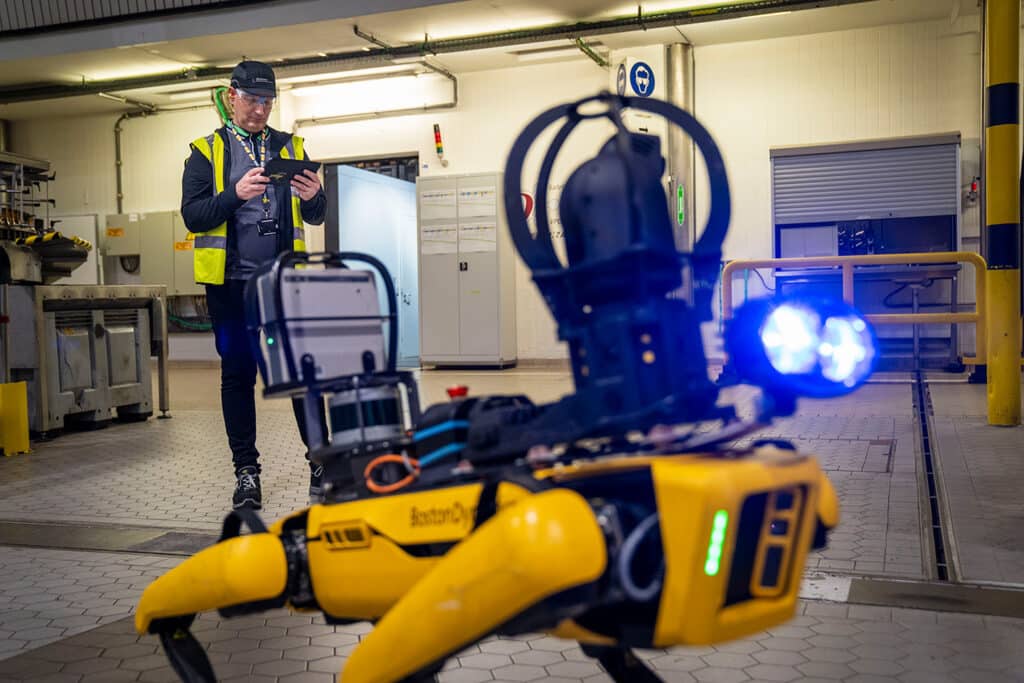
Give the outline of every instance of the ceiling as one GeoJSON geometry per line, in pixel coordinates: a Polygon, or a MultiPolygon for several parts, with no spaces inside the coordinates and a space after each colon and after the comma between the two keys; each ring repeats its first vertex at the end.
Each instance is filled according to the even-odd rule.
{"type": "MultiPolygon", "coordinates": [[[[57,42],[50,53],[21,59],[0,60],[0,87],[34,83],[76,83],[166,73],[178,73],[191,67],[218,66],[228,67],[245,57],[269,61],[359,50],[370,44],[353,32],[354,25],[391,45],[421,43],[425,36],[436,39],[634,15],[638,4],[614,0],[466,0],[457,2],[403,0],[421,7],[317,21],[283,27],[234,31],[230,13],[207,22],[206,31],[217,31],[220,35],[198,35],[65,53],[57,42]]],[[[698,46],[898,23],[946,19],[978,12],[975,0],[876,0],[864,3],[596,36],[601,51],[686,40],[698,46]]],[[[92,95],[0,105],[0,118],[18,119],[128,111],[133,105],[92,95]]],[[[523,65],[519,51],[570,44],[565,40],[440,55],[431,59],[457,74],[523,65]]],[[[169,95],[172,91],[192,90],[201,96],[212,82],[191,82],[178,85],[116,92],[119,96],[171,108],[198,105],[187,94],[169,95]]],[[[708,0],[663,0],[643,3],[644,12],[679,9],[708,4],[708,0]]],[[[327,73],[338,68],[327,64],[278,73],[283,82],[300,73],[327,73]]],[[[550,55],[549,60],[588,59],[582,53],[560,52],[550,55]]],[[[12,53],[10,41],[0,40],[0,55],[12,53]]],[[[309,14],[294,12],[290,15],[307,19],[309,14]]],[[[396,5],[396,0],[374,5],[396,5]]],[[[341,1],[333,7],[352,6],[341,1]]],[[[130,31],[119,34],[131,37],[130,31]]]]}

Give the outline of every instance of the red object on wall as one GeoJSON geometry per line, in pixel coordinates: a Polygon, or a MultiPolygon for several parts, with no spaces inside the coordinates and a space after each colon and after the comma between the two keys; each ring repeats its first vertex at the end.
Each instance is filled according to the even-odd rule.
{"type": "Polygon", "coordinates": [[[468,386],[464,385],[454,385],[447,388],[446,391],[450,399],[463,398],[468,395],[468,386]]]}
{"type": "Polygon", "coordinates": [[[535,201],[532,195],[528,193],[521,193],[523,202],[523,208],[526,219],[529,219],[532,213],[534,206],[535,201]]]}

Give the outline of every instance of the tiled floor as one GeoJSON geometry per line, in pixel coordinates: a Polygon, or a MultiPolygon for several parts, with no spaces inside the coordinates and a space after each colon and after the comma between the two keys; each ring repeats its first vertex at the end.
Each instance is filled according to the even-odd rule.
{"type": "MultiPolygon", "coordinates": [[[[880,574],[910,578],[927,578],[929,570],[922,554],[920,515],[918,509],[916,462],[917,439],[914,423],[910,384],[877,384],[863,387],[855,394],[831,401],[803,401],[795,417],[783,419],[757,434],[756,438],[777,437],[789,439],[802,450],[817,456],[837,490],[842,505],[842,521],[831,537],[829,547],[811,557],[808,567],[828,571],[850,572],[863,575],[880,574]]],[[[728,401],[734,393],[745,394],[750,390],[740,389],[725,393],[728,401]]]]}
{"type": "MultiPolygon", "coordinates": [[[[962,683],[1008,683],[1024,679],[1024,620],[816,603],[802,603],[799,615],[787,624],[747,638],[713,647],[643,651],[639,653],[666,682],[739,683],[746,681],[817,681],[927,683],[947,681],[962,683]]],[[[348,656],[371,627],[367,624],[331,627],[317,617],[279,611],[227,620],[208,614],[198,618],[193,632],[206,645],[219,680],[294,683],[330,683],[348,656]]],[[[119,681],[171,682],[176,680],[153,637],[138,637],[127,617],[51,645],[0,661],[0,683],[28,680],[65,681],[72,683],[119,681]]],[[[489,639],[454,656],[440,676],[441,683],[544,681],[551,683],[604,683],[609,680],[597,664],[585,656],[576,644],[534,633],[513,638],[489,639]]]]}
{"type": "Polygon", "coordinates": [[[142,590],[163,572],[179,563],[182,558],[126,553],[79,552],[36,548],[0,547],[0,660],[125,618],[130,615],[142,590]]]}
{"type": "MultiPolygon", "coordinates": [[[[68,435],[35,446],[35,454],[0,460],[0,521],[45,520],[59,524],[126,525],[208,531],[219,530],[233,479],[220,417],[216,369],[191,369],[172,372],[172,418],[68,435]]],[[[666,681],[825,680],[866,681],[1024,681],[1024,613],[1017,619],[803,601],[796,621],[755,637],[715,647],[643,654],[666,681]]],[[[174,680],[154,639],[135,637],[129,616],[137,596],[152,578],[181,559],[167,556],[0,546],[0,682],[40,676],[49,681],[174,680]]],[[[828,548],[813,555],[808,568],[824,573],[927,579],[932,571],[919,510],[919,445],[909,384],[873,384],[842,400],[802,402],[799,412],[756,436],[787,438],[818,457],[839,491],[844,517],[828,548]]],[[[932,384],[937,446],[961,569],[967,578],[1024,583],[1024,512],[1016,492],[1024,481],[1023,430],[995,430],[984,425],[984,388],[932,384]]],[[[206,614],[197,624],[220,676],[227,680],[329,681],[369,626],[330,627],[310,616],[273,613],[228,621],[206,614]]],[[[442,682],[608,680],[574,643],[538,636],[488,641],[450,661],[442,682]]],[[[258,401],[266,520],[304,506],[307,470],[288,401],[258,401]]],[[[538,401],[551,401],[571,389],[566,371],[523,369],[510,372],[421,373],[423,403],[445,400],[445,386],[467,383],[473,393],[525,393],[538,401]]],[[[751,391],[731,388],[723,398],[748,405],[751,391]]]]}
{"type": "Polygon", "coordinates": [[[1024,497],[1021,492],[1024,481],[1024,427],[992,427],[987,424],[985,404],[986,386],[958,384],[937,384],[930,387],[935,416],[936,448],[951,524],[951,534],[956,566],[963,580],[982,583],[1024,583],[1024,497]]]}

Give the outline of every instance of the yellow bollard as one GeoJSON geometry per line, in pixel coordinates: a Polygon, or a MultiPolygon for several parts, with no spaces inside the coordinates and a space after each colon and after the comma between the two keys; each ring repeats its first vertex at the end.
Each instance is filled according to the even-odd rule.
{"type": "Polygon", "coordinates": [[[0,383],[0,454],[9,455],[29,452],[30,448],[29,437],[27,392],[27,386],[24,381],[14,383],[0,383]]]}
{"type": "Polygon", "coordinates": [[[1021,347],[1020,308],[1020,187],[1019,164],[1020,87],[1019,80],[1020,42],[1019,30],[1020,0],[987,0],[985,16],[985,81],[987,104],[985,159],[987,254],[987,330],[988,420],[991,425],[1014,426],[1021,424],[1021,390],[1020,357],[1021,347]]]}

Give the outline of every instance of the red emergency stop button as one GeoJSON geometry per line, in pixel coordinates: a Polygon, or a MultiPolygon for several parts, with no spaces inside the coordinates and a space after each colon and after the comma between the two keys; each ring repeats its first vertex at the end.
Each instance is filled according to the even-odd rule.
{"type": "Polygon", "coordinates": [[[450,399],[463,398],[468,395],[468,386],[464,385],[454,385],[447,388],[446,391],[450,399]]]}

